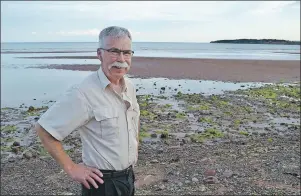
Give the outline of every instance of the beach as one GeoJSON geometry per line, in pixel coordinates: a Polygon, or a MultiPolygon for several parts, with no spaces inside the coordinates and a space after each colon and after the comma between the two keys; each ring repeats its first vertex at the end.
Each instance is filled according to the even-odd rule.
{"type": "MultiPolygon", "coordinates": [[[[221,59],[201,58],[141,57],[134,56],[128,76],[135,86],[141,114],[141,129],[139,135],[139,159],[135,167],[136,179],[136,195],[268,195],[272,194],[293,195],[300,195],[300,60],[221,59]]],[[[34,125],[40,117],[66,89],[82,80],[87,76],[98,69],[100,65],[96,57],[84,55],[67,55],[68,51],[53,52],[49,51],[49,55],[45,56],[44,52],[36,53],[31,52],[7,54],[14,55],[12,63],[4,60],[2,71],[2,90],[6,95],[1,96],[7,106],[1,108],[1,195],[17,194],[22,195],[80,195],[80,184],[71,180],[67,175],[45,150],[33,129],[34,125]]],[[[75,131],[63,141],[64,148],[75,163],[82,163],[79,131],[75,131]]]]}
{"type": "MultiPolygon", "coordinates": [[[[284,81],[291,82],[300,80],[300,61],[294,60],[289,61],[279,60],[240,60],[218,59],[202,59],[180,58],[141,57],[134,57],[132,61],[132,66],[128,74],[138,77],[146,78],[155,77],[161,77],[175,79],[213,80],[239,82],[275,82],[284,81]]],[[[39,68],[62,69],[67,70],[94,71],[98,69],[99,65],[88,64],[64,65],[61,64],[57,65],[40,66],[39,68]]],[[[88,56],[53,56],[49,57],[29,57],[35,59],[96,59],[96,57],[88,56]]]]}

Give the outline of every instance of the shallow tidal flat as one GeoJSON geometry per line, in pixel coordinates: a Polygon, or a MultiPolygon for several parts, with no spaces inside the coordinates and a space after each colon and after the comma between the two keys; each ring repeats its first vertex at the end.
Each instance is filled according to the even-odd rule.
{"type": "MultiPolygon", "coordinates": [[[[139,135],[141,144],[139,148],[139,160],[135,168],[137,175],[137,195],[178,195],[182,194],[199,195],[212,195],[223,194],[248,195],[277,194],[300,195],[300,83],[288,84],[277,83],[233,91],[227,91],[221,94],[205,95],[196,93],[186,94],[179,91],[173,95],[138,95],[138,100],[141,112],[141,129],[139,135]]],[[[38,108],[21,106],[23,108],[1,108],[1,177],[2,181],[1,194],[80,194],[80,189],[78,185],[67,177],[44,149],[32,129],[32,125],[47,108],[38,108]]],[[[81,147],[79,135],[76,131],[64,140],[64,146],[68,154],[77,162],[81,161],[81,147]]]]}

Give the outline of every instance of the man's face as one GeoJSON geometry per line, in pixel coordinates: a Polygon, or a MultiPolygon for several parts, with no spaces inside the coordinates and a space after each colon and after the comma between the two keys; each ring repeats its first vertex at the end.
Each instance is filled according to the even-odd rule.
{"type": "Polygon", "coordinates": [[[124,54],[123,52],[119,54],[115,52],[116,50],[129,51],[131,50],[131,41],[128,37],[116,38],[110,37],[106,37],[104,46],[105,45],[104,49],[110,50],[111,51],[99,50],[98,53],[98,57],[102,63],[102,69],[109,79],[119,79],[123,77],[129,70],[131,65],[131,60],[132,56],[124,54]],[[127,66],[125,65],[129,66],[126,68],[121,66],[127,66]]]}

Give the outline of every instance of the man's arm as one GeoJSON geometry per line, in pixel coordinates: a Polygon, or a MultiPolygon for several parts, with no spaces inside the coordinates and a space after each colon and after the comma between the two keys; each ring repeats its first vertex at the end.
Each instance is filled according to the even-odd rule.
{"type": "Polygon", "coordinates": [[[71,174],[70,173],[75,164],[67,154],[64,150],[62,143],[58,140],[56,139],[50,134],[40,125],[37,123],[34,129],[37,133],[44,147],[50,155],[54,158],[67,174],[71,174]]]}
{"type": "Polygon", "coordinates": [[[70,177],[74,180],[81,183],[88,188],[90,188],[89,183],[90,182],[95,188],[99,188],[98,187],[95,181],[96,180],[102,184],[103,180],[99,177],[102,177],[102,174],[98,169],[94,168],[86,167],[83,165],[78,164],[74,163],[70,157],[69,157],[65,151],[61,142],[53,137],[53,136],[46,131],[42,126],[37,123],[34,129],[37,133],[44,147],[49,153],[57,162],[70,177]]]}
{"type": "Polygon", "coordinates": [[[96,188],[97,186],[96,181],[103,184],[103,181],[99,178],[103,176],[100,171],[95,168],[86,167],[83,165],[74,163],[64,150],[63,146],[61,142],[66,137],[72,132],[87,122],[90,118],[90,109],[85,97],[77,87],[72,87],[43,114],[38,121],[34,129],[41,140],[44,147],[70,177],[74,180],[84,185],[85,187],[90,188],[89,183],[96,188]]]}

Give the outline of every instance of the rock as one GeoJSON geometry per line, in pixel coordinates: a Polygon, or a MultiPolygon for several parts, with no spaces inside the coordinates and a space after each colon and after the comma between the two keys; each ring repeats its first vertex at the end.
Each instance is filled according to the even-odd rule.
{"type": "Polygon", "coordinates": [[[162,133],[160,137],[160,138],[164,139],[168,137],[168,133],[162,133]]]}
{"type": "Polygon", "coordinates": [[[215,184],[219,182],[217,178],[214,176],[209,176],[204,179],[204,183],[209,184],[215,184]]]}
{"type": "Polygon", "coordinates": [[[157,138],[157,134],[156,133],[152,133],[151,136],[153,138],[157,138]]]}
{"type": "Polygon", "coordinates": [[[161,87],[161,90],[165,90],[165,87],[161,87]]]}
{"type": "Polygon", "coordinates": [[[13,152],[17,154],[20,150],[20,147],[18,146],[13,146],[11,147],[12,151],[13,152]]]}
{"type": "Polygon", "coordinates": [[[14,141],[13,146],[20,146],[20,142],[16,141],[14,141]]]}
{"type": "Polygon", "coordinates": [[[161,180],[164,182],[168,182],[168,179],[164,178],[166,179],[161,180]]]}
{"type": "Polygon", "coordinates": [[[157,190],[164,190],[165,188],[165,186],[163,184],[159,186],[157,190]]]}
{"type": "Polygon", "coordinates": [[[158,155],[159,154],[162,154],[164,152],[163,148],[161,148],[157,150],[158,155]]]}
{"type": "Polygon", "coordinates": [[[195,183],[199,181],[197,178],[193,177],[192,180],[192,182],[196,182],[195,183]]]}
{"type": "Polygon", "coordinates": [[[15,158],[11,157],[9,157],[8,160],[8,162],[15,162],[15,158]]]}
{"type": "Polygon", "coordinates": [[[233,173],[231,170],[225,170],[223,174],[223,177],[229,178],[230,177],[234,174],[233,173]]]}
{"type": "Polygon", "coordinates": [[[185,180],[185,184],[188,184],[192,181],[189,180],[185,180]]]}
{"type": "Polygon", "coordinates": [[[29,159],[33,157],[31,152],[28,151],[24,153],[23,156],[27,159],[29,159]]]}
{"type": "Polygon", "coordinates": [[[36,109],[32,106],[30,106],[27,111],[30,112],[34,111],[36,109]]]}
{"type": "Polygon", "coordinates": [[[182,187],[180,186],[183,186],[183,183],[181,182],[179,182],[178,185],[178,186],[182,187]]]}
{"type": "Polygon", "coordinates": [[[211,176],[215,176],[216,175],[216,171],[214,170],[208,169],[210,170],[206,170],[204,174],[206,177],[211,176]]]}
{"type": "Polygon", "coordinates": [[[185,144],[191,143],[191,138],[187,137],[186,137],[182,139],[182,143],[185,144]]]}
{"type": "Polygon", "coordinates": [[[204,185],[200,185],[199,188],[200,191],[203,192],[207,189],[206,188],[204,185]]]}
{"type": "Polygon", "coordinates": [[[151,160],[150,163],[159,163],[159,161],[155,159],[153,160],[151,160]]]}

